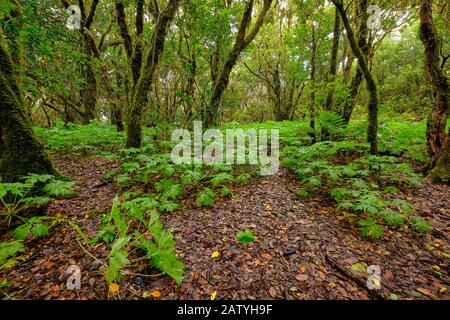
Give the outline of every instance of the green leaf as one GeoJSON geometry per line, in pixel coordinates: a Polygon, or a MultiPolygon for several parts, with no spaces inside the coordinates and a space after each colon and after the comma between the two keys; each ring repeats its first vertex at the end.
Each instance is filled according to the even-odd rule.
{"type": "Polygon", "coordinates": [[[211,189],[207,188],[204,189],[204,190],[200,192],[196,200],[196,203],[197,207],[207,206],[211,206],[214,203],[216,195],[215,194],[211,189]]]}
{"type": "Polygon", "coordinates": [[[25,248],[22,242],[23,241],[11,241],[7,242],[0,242],[0,263],[4,261],[8,258],[12,257],[16,255],[20,252],[24,252],[25,248]]]}
{"type": "Polygon", "coordinates": [[[50,235],[49,234],[49,229],[48,225],[40,223],[36,223],[38,224],[34,224],[31,229],[31,232],[36,239],[38,239],[42,237],[50,235]]]}
{"type": "Polygon", "coordinates": [[[165,199],[175,199],[179,196],[181,195],[182,191],[181,185],[177,184],[171,186],[163,193],[162,197],[165,199]]]}
{"type": "Polygon", "coordinates": [[[175,202],[168,201],[164,201],[160,204],[159,208],[161,211],[170,213],[178,209],[179,208],[179,204],[175,202]]]}
{"type": "Polygon", "coordinates": [[[236,232],[238,233],[236,235],[236,240],[241,243],[250,243],[255,241],[255,237],[252,231],[247,229],[248,230],[236,232]]]}
{"type": "Polygon", "coordinates": [[[224,186],[223,188],[222,186],[220,193],[221,193],[221,197],[225,198],[226,197],[230,197],[234,194],[232,192],[228,187],[224,186]]]}
{"type": "Polygon", "coordinates": [[[16,228],[12,233],[13,238],[17,240],[25,240],[28,236],[30,233],[30,232],[32,225],[28,223],[26,223],[16,228]]]}
{"type": "Polygon", "coordinates": [[[298,198],[303,199],[308,198],[309,196],[309,192],[306,190],[301,188],[297,190],[296,195],[298,198]]]}
{"type": "Polygon", "coordinates": [[[125,221],[124,221],[120,210],[119,203],[119,198],[120,197],[116,196],[113,201],[113,204],[110,215],[112,218],[116,226],[119,230],[119,234],[123,237],[126,233],[128,226],[125,221]]]}
{"type": "Polygon", "coordinates": [[[382,225],[377,224],[375,220],[370,218],[368,219],[359,221],[360,229],[363,236],[365,236],[373,238],[379,238],[383,237],[384,233],[384,229],[382,225]]]}
{"type": "Polygon", "coordinates": [[[363,263],[356,263],[351,266],[351,270],[356,274],[361,277],[364,277],[367,273],[367,264],[363,263]]]}
{"type": "Polygon", "coordinates": [[[55,180],[55,181],[48,183],[44,188],[44,190],[48,195],[53,196],[59,198],[69,198],[74,196],[74,192],[70,189],[76,184],[74,182],[70,182],[59,180],[55,180]]]}
{"type": "Polygon", "coordinates": [[[381,214],[388,224],[391,225],[395,226],[402,225],[406,220],[406,218],[402,215],[396,212],[389,210],[384,210],[386,211],[382,211],[381,214]]]}
{"type": "Polygon", "coordinates": [[[34,185],[39,182],[41,183],[45,183],[54,179],[54,176],[46,174],[42,175],[36,174],[31,174],[25,177],[24,178],[26,184],[34,185]]]}
{"type": "Polygon", "coordinates": [[[433,229],[429,223],[422,218],[420,217],[415,217],[410,223],[412,227],[416,230],[421,233],[430,233],[433,229]]]}
{"type": "Polygon", "coordinates": [[[216,187],[222,184],[233,181],[233,177],[234,178],[231,174],[224,172],[217,174],[211,179],[212,186],[216,187]]]}

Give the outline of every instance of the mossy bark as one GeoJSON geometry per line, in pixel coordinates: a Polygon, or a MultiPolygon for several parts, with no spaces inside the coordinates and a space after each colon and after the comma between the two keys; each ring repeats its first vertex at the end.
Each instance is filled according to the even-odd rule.
{"type": "Polygon", "coordinates": [[[126,146],[129,147],[140,148],[142,139],[142,114],[143,108],[147,105],[149,98],[149,93],[160,57],[164,49],[165,40],[170,22],[172,21],[180,3],[180,0],[171,0],[163,11],[158,17],[151,41],[152,45],[150,49],[138,81],[135,88],[128,118],[127,135],[127,141],[126,146]]]}
{"type": "Polygon", "coordinates": [[[21,177],[30,173],[49,174],[57,174],[42,144],[36,138],[34,134],[29,120],[23,107],[23,101],[21,97],[19,84],[15,75],[13,63],[10,56],[2,44],[0,38],[0,176],[1,182],[11,182],[18,181],[21,177]]]}
{"type": "Polygon", "coordinates": [[[223,94],[229,83],[231,71],[232,71],[242,51],[254,40],[262,25],[273,0],[264,0],[264,4],[262,9],[251,32],[247,36],[247,29],[251,23],[254,0],[249,0],[246,4],[233,47],[229,53],[222,69],[213,83],[214,84],[209,107],[207,108],[204,120],[205,127],[210,127],[218,124],[220,113],[220,106],[223,94]]]}
{"type": "Polygon", "coordinates": [[[430,177],[433,182],[449,182],[450,171],[449,138],[450,132],[446,133],[446,126],[449,113],[449,83],[442,67],[440,52],[441,44],[440,38],[435,28],[433,20],[432,4],[432,0],[422,0],[419,14],[420,20],[420,36],[425,48],[425,52],[424,65],[426,74],[432,88],[435,101],[435,105],[428,118],[427,127],[427,149],[430,159],[424,171],[430,173],[430,177]]]}
{"type": "MultiPolygon", "coordinates": [[[[358,61],[360,70],[364,76],[370,96],[368,106],[368,118],[369,122],[367,134],[367,139],[370,144],[370,150],[371,154],[378,154],[378,141],[377,137],[378,125],[378,101],[377,86],[371,73],[368,63],[367,56],[360,44],[357,43],[354,33],[344,8],[342,1],[338,0],[331,1],[334,3],[340,14],[347,32],[347,36],[353,53],[358,61]]],[[[361,7],[368,8],[368,0],[361,0],[360,3],[361,7]]],[[[366,32],[367,30],[367,26],[365,26],[366,32]]]]}
{"type": "Polygon", "coordinates": [[[436,163],[434,167],[430,172],[428,178],[434,183],[445,183],[450,185],[450,130],[446,140],[445,146],[441,150],[439,157],[437,157],[436,163]]]}
{"type": "Polygon", "coordinates": [[[310,105],[310,122],[309,126],[310,128],[309,135],[311,138],[311,143],[313,144],[317,142],[317,139],[315,129],[316,110],[315,109],[316,87],[315,79],[316,77],[316,65],[317,45],[316,32],[314,24],[312,24],[312,39],[311,46],[312,50],[311,61],[311,74],[310,74],[312,89],[311,88],[310,105]]]}
{"type": "MultiPolygon", "coordinates": [[[[366,13],[369,5],[368,1],[363,0],[365,1],[361,1],[357,4],[357,8],[354,15],[359,17],[359,24],[357,28],[358,42],[358,46],[361,50],[362,54],[367,58],[369,51],[368,30],[367,25],[368,15],[364,13],[366,13]]],[[[360,67],[358,67],[352,79],[351,79],[349,92],[350,96],[347,102],[343,106],[341,114],[345,123],[348,124],[350,122],[351,116],[355,107],[360,89],[361,84],[364,78],[364,75],[360,67]]],[[[352,50],[352,54],[350,54],[349,60],[344,71],[344,77],[346,78],[350,75],[352,63],[355,57],[352,50]]]]}

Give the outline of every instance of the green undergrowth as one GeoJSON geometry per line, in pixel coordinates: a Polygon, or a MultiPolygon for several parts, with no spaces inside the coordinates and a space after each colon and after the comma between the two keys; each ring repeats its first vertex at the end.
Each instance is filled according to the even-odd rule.
{"type": "Polygon", "coordinates": [[[398,158],[386,156],[373,156],[368,153],[368,147],[364,144],[346,141],[338,142],[322,142],[311,146],[295,147],[291,146],[284,149],[284,154],[283,164],[294,172],[303,187],[298,190],[297,194],[298,198],[307,198],[312,194],[321,194],[326,197],[332,198],[336,203],[338,214],[351,221],[356,222],[362,235],[373,238],[381,238],[384,234],[385,227],[398,228],[407,224],[420,233],[430,232],[431,228],[425,220],[414,214],[414,209],[408,201],[397,197],[402,191],[412,187],[420,187],[422,183],[420,176],[414,173],[409,165],[398,160],[398,158]]]}
{"type": "Polygon", "coordinates": [[[141,149],[122,149],[118,156],[121,163],[120,167],[105,174],[104,179],[111,180],[121,187],[125,198],[129,199],[145,197],[153,203],[153,207],[163,212],[172,212],[180,208],[182,201],[190,201],[197,207],[209,207],[220,197],[225,198],[233,195],[232,190],[234,186],[247,184],[252,177],[257,174],[255,166],[231,166],[223,164],[201,165],[188,164],[176,165],[172,163],[170,153],[163,153],[171,149],[171,142],[161,142],[159,146],[148,145],[141,149]]]}
{"type": "Polygon", "coordinates": [[[97,235],[91,239],[91,243],[105,242],[111,246],[104,269],[104,275],[108,284],[121,282],[121,275],[129,273],[125,270],[132,268],[142,273],[148,273],[148,267],[158,268],[161,273],[170,276],[178,284],[182,284],[184,273],[184,265],[177,256],[175,249],[175,242],[173,238],[173,229],[164,229],[163,225],[151,199],[147,198],[138,198],[126,201],[117,196],[114,200],[112,208],[110,213],[102,217],[102,226],[97,235]]]}

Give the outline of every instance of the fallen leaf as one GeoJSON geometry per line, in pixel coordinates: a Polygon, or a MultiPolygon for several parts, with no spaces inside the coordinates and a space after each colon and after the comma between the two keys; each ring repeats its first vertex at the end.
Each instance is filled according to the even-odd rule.
{"type": "Polygon", "coordinates": [[[157,290],[156,290],[152,292],[151,293],[150,295],[154,298],[160,298],[161,296],[161,292],[157,290]]]}
{"type": "Polygon", "coordinates": [[[214,291],[213,293],[212,291],[211,298],[209,299],[214,300],[215,300],[217,295],[217,291],[214,291]]]}
{"type": "Polygon", "coordinates": [[[119,286],[118,284],[113,282],[113,284],[112,282],[109,286],[109,290],[111,294],[116,294],[119,290],[119,286]]]}
{"type": "Polygon", "coordinates": [[[304,274],[297,274],[299,275],[295,276],[295,279],[299,281],[306,281],[308,279],[308,275],[304,274]]]}
{"type": "Polygon", "coordinates": [[[219,252],[218,251],[214,251],[212,255],[211,256],[212,259],[218,258],[219,256],[219,252]]]}
{"type": "Polygon", "coordinates": [[[268,260],[271,260],[272,258],[272,256],[270,254],[266,253],[262,253],[261,256],[262,257],[268,260]]]}
{"type": "Polygon", "coordinates": [[[415,290],[430,298],[435,299],[435,297],[433,293],[429,290],[425,288],[418,288],[415,290]]]}
{"type": "Polygon", "coordinates": [[[275,288],[271,287],[270,286],[269,293],[272,298],[275,298],[277,295],[277,290],[275,288]]]}

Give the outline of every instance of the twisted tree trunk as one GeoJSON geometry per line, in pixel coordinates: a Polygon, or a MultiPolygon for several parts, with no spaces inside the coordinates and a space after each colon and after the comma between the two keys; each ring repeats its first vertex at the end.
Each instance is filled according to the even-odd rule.
{"type": "MultiPolygon", "coordinates": [[[[340,14],[347,32],[348,39],[353,52],[358,61],[360,70],[365,78],[368,90],[370,94],[368,108],[368,114],[369,122],[367,134],[367,139],[370,144],[370,150],[372,154],[378,154],[378,141],[377,137],[378,125],[378,102],[377,87],[368,65],[367,60],[367,54],[364,53],[363,49],[356,41],[354,33],[344,8],[342,1],[338,0],[332,0],[340,14]]],[[[365,6],[368,5],[368,0],[361,0],[361,6],[365,6]]],[[[366,27],[365,26],[367,32],[367,25],[366,27]]]]}
{"type": "Polygon", "coordinates": [[[229,82],[231,72],[237,61],[242,51],[254,40],[262,25],[273,0],[264,0],[264,5],[252,30],[247,37],[246,34],[247,29],[251,22],[254,0],[249,0],[246,4],[243,16],[241,20],[235,43],[218,77],[213,89],[210,105],[206,111],[204,122],[206,127],[209,127],[218,123],[219,115],[219,111],[223,93],[227,87],[229,82]]]}
{"type": "MultiPolygon", "coordinates": [[[[361,16],[357,31],[358,37],[358,46],[361,50],[362,54],[367,58],[369,51],[368,32],[367,23],[368,17],[366,13],[368,8],[369,4],[367,0],[361,0],[357,5],[356,16],[361,16]]],[[[350,89],[350,97],[348,101],[344,105],[342,111],[342,116],[345,123],[348,124],[351,118],[358,96],[361,84],[364,78],[363,73],[359,67],[356,70],[355,74],[351,80],[350,89]]],[[[355,55],[352,50],[352,53],[348,57],[347,65],[344,70],[344,78],[348,79],[348,77],[351,71],[352,63],[354,59],[355,55]]]]}
{"type": "Polygon", "coordinates": [[[152,46],[149,51],[144,65],[141,72],[134,91],[128,120],[127,135],[127,141],[126,146],[129,147],[140,148],[142,139],[142,113],[143,109],[147,104],[149,99],[148,95],[151,88],[155,72],[159,62],[160,57],[164,49],[165,40],[168,30],[169,24],[173,19],[180,3],[180,0],[170,0],[165,9],[159,14],[152,37],[152,46]]]}
{"type": "Polygon", "coordinates": [[[440,39],[433,22],[432,11],[432,0],[422,0],[419,14],[420,18],[420,36],[425,48],[425,56],[424,63],[426,74],[432,87],[435,100],[435,105],[429,116],[427,124],[427,149],[430,159],[425,169],[430,174],[430,178],[435,182],[450,182],[450,131],[446,133],[446,126],[449,113],[449,83],[442,67],[440,53],[440,39]]]}

